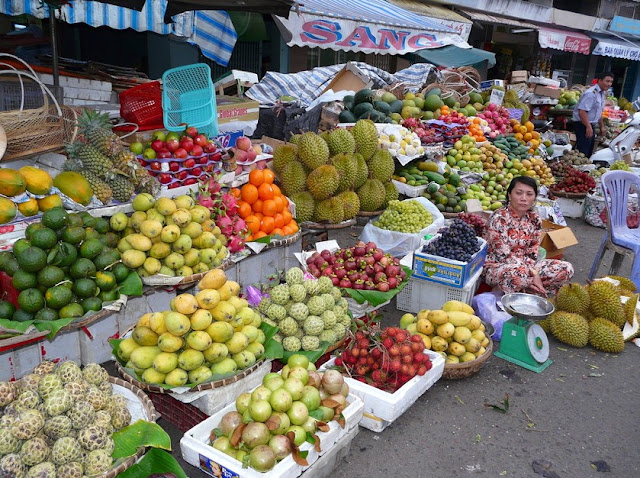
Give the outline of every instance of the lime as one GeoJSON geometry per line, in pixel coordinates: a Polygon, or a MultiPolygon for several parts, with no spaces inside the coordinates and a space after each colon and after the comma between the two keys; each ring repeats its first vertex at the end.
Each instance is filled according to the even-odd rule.
{"type": "Polygon", "coordinates": [[[80,247],[80,253],[81,257],[91,259],[95,258],[100,255],[103,251],[105,246],[99,239],[86,239],[80,247]]]}
{"type": "Polygon", "coordinates": [[[7,301],[1,300],[0,301],[0,319],[8,320],[12,320],[12,317],[16,310],[15,306],[11,303],[7,301]]]}
{"type": "Polygon", "coordinates": [[[17,309],[13,315],[12,320],[20,322],[24,322],[29,321],[34,319],[34,314],[26,311],[22,309],[17,309]]]}
{"type": "Polygon", "coordinates": [[[76,262],[78,254],[78,252],[75,246],[66,242],[59,242],[55,248],[51,251],[48,258],[48,262],[53,265],[56,265],[62,268],[65,267],[70,266],[76,262]]]}
{"type": "Polygon", "coordinates": [[[111,268],[111,271],[114,275],[118,284],[122,283],[129,275],[131,271],[127,266],[120,262],[111,268]]]}
{"type": "Polygon", "coordinates": [[[83,308],[81,304],[77,303],[70,303],[64,307],[59,310],[58,314],[60,318],[75,318],[82,317],[85,313],[83,308]]]}
{"type": "Polygon", "coordinates": [[[85,232],[86,236],[85,239],[98,239],[100,238],[100,234],[93,228],[89,227],[85,227],[85,232]]]}
{"type": "Polygon", "coordinates": [[[62,228],[67,225],[68,214],[62,207],[57,207],[44,212],[41,221],[43,225],[54,230],[58,230],[62,228]]]}
{"type": "Polygon", "coordinates": [[[80,226],[84,226],[84,223],[81,216],[77,213],[69,213],[67,219],[67,225],[73,227],[80,226]]]}
{"type": "Polygon", "coordinates": [[[116,250],[108,250],[103,252],[93,260],[97,270],[103,270],[112,265],[120,261],[120,253],[116,250]]]}
{"type": "Polygon", "coordinates": [[[17,270],[21,269],[20,268],[19,264],[16,258],[12,256],[11,258],[7,259],[6,264],[5,262],[3,270],[7,275],[12,276],[13,276],[17,270]]]}
{"type": "Polygon", "coordinates": [[[71,289],[63,284],[58,286],[52,287],[47,290],[45,294],[45,297],[48,307],[59,310],[70,303],[73,297],[71,289]]]}
{"type": "Polygon", "coordinates": [[[116,289],[108,291],[104,291],[99,294],[100,300],[101,298],[103,302],[109,302],[114,301],[119,299],[120,295],[119,291],[116,289]]]}
{"type": "Polygon", "coordinates": [[[95,223],[94,227],[98,233],[102,234],[106,234],[110,229],[109,222],[100,216],[99,218],[95,218],[95,223]]]}
{"type": "Polygon", "coordinates": [[[23,238],[22,238],[20,239],[14,243],[13,250],[14,255],[18,256],[17,255],[26,249],[31,246],[31,244],[27,239],[23,238]]]}
{"type": "Polygon", "coordinates": [[[28,272],[21,269],[18,269],[14,274],[12,278],[12,283],[13,287],[19,291],[23,291],[30,288],[35,288],[38,284],[37,275],[32,272],[28,272]]]}
{"type": "Polygon", "coordinates": [[[26,311],[34,314],[39,310],[45,306],[44,298],[42,293],[38,289],[34,288],[30,288],[23,291],[19,294],[18,299],[18,304],[19,308],[26,311]]]}
{"type": "Polygon", "coordinates": [[[58,241],[58,237],[56,233],[53,229],[47,228],[46,227],[41,229],[34,231],[31,237],[30,242],[32,246],[42,248],[40,249],[47,250],[53,248],[58,241]]]}
{"type": "Polygon", "coordinates": [[[0,253],[0,270],[4,270],[5,266],[8,262],[13,256],[13,253],[10,251],[3,251],[1,252],[0,253]]]}
{"type": "Polygon", "coordinates": [[[79,258],[75,263],[71,265],[70,270],[70,274],[72,278],[77,279],[85,277],[89,277],[93,276],[96,272],[96,268],[94,264],[90,259],[84,258],[79,258]]]}
{"type": "Polygon", "coordinates": [[[94,228],[96,223],[96,219],[87,212],[85,211],[84,211],[80,213],[79,214],[83,221],[85,227],[87,227],[94,228]]]}
{"type": "Polygon", "coordinates": [[[58,313],[56,310],[46,307],[36,312],[34,319],[42,321],[49,321],[56,320],[60,317],[58,317],[58,313]]]}
{"type": "Polygon", "coordinates": [[[97,285],[101,291],[111,291],[116,287],[117,283],[115,275],[111,272],[107,271],[98,271],[96,274],[95,281],[97,285]]]}
{"type": "Polygon", "coordinates": [[[41,248],[31,246],[25,249],[16,255],[17,260],[20,268],[28,272],[36,272],[44,268],[47,264],[47,255],[44,250],[40,249],[41,248]]]}
{"type": "Polygon", "coordinates": [[[78,297],[82,298],[86,298],[90,297],[95,296],[97,291],[97,287],[96,283],[92,279],[86,278],[82,278],[76,280],[73,284],[72,290],[78,297]]]}
{"type": "Polygon", "coordinates": [[[36,222],[38,223],[33,223],[28,226],[25,230],[25,239],[30,240],[32,234],[37,230],[42,229],[46,227],[40,222],[36,222]]]}
{"type": "Polygon", "coordinates": [[[59,266],[49,265],[38,272],[37,279],[39,285],[44,286],[48,288],[54,286],[65,279],[65,273],[59,266]]]}
{"type": "Polygon", "coordinates": [[[80,244],[84,239],[85,241],[86,233],[84,227],[78,226],[70,226],[63,229],[62,236],[62,240],[68,243],[75,245],[80,244]]]}
{"type": "Polygon", "coordinates": [[[114,232],[107,232],[106,234],[100,235],[100,238],[103,243],[107,246],[113,248],[117,247],[118,241],[119,243],[120,238],[118,234],[114,232]]]}
{"type": "Polygon", "coordinates": [[[100,311],[102,308],[102,300],[98,297],[89,297],[82,300],[81,304],[85,312],[94,311],[100,311]]]}

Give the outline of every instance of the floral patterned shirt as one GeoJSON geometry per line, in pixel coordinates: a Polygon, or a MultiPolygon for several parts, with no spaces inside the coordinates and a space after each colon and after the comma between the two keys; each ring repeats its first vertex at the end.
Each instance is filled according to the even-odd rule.
{"type": "Polygon", "coordinates": [[[505,206],[495,211],[490,219],[484,236],[488,244],[486,263],[485,268],[493,265],[510,263],[514,265],[519,263],[530,267],[534,266],[538,258],[541,230],[542,226],[540,217],[536,211],[529,211],[520,218],[511,207],[505,206]]]}

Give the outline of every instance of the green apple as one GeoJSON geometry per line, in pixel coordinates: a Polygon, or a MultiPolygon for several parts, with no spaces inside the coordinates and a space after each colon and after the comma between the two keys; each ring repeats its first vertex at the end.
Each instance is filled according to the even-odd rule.
{"type": "Polygon", "coordinates": [[[166,133],[163,131],[155,131],[152,135],[153,140],[157,140],[166,141],[166,133]]]}
{"type": "Polygon", "coordinates": [[[130,151],[135,154],[139,155],[143,153],[144,147],[142,143],[140,142],[135,142],[130,144],[130,151]]]}

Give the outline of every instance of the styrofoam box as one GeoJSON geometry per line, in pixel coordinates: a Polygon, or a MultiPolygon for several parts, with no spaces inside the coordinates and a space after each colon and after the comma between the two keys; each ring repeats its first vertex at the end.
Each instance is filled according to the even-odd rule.
{"type": "MultiPolygon", "coordinates": [[[[364,413],[359,425],[376,432],[382,431],[406,411],[423,394],[441,378],[444,370],[444,358],[439,354],[429,350],[425,350],[432,363],[432,368],[424,376],[416,376],[409,381],[394,393],[390,393],[351,378],[344,377],[350,388],[350,393],[364,400],[364,413]]],[[[322,366],[321,371],[334,365],[335,358],[333,358],[322,366]]]]}
{"type": "MultiPolygon", "coordinates": [[[[213,476],[223,476],[243,478],[295,478],[304,472],[305,468],[295,463],[291,455],[280,461],[270,472],[262,473],[250,468],[243,468],[242,463],[216,449],[209,445],[209,439],[211,431],[216,428],[224,415],[230,411],[235,411],[235,403],[232,403],[185,433],[180,442],[182,457],[188,463],[213,476]],[[222,470],[221,474],[213,475],[213,469],[222,470]]],[[[311,444],[305,442],[299,449],[309,452],[306,459],[311,467],[320,457],[330,452],[332,448],[347,439],[349,432],[358,426],[363,414],[364,405],[361,399],[351,393],[347,398],[349,404],[342,413],[345,419],[344,429],[335,421],[329,422],[329,432],[318,432],[322,450],[318,453],[311,444]]]]}
{"type": "Polygon", "coordinates": [[[236,281],[243,287],[257,283],[274,274],[292,267],[299,265],[294,255],[295,252],[301,253],[302,243],[301,237],[291,245],[274,247],[263,250],[257,254],[252,254],[236,263],[236,281]]]}
{"type": "Polygon", "coordinates": [[[392,181],[399,193],[409,197],[415,198],[423,195],[421,194],[427,189],[427,185],[417,186],[412,186],[401,182],[396,180],[392,180],[392,181]]]}
{"type": "Polygon", "coordinates": [[[584,213],[585,205],[585,199],[573,199],[557,197],[556,201],[564,217],[575,218],[582,218],[584,213]]]}
{"type": "Polygon", "coordinates": [[[102,363],[111,360],[112,352],[112,347],[109,342],[110,339],[117,339],[119,336],[117,313],[114,312],[91,324],[78,330],[78,334],[81,354],[81,361],[83,365],[90,363],[102,363]]]}
{"type": "Polygon", "coordinates": [[[42,341],[47,339],[43,339],[34,343],[3,351],[0,356],[0,381],[7,381],[16,380],[31,372],[38,365],[42,362],[41,347],[42,341]]]}
{"type": "Polygon", "coordinates": [[[358,318],[363,316],[376,310],[390,303],[390,300],[376,306],[372,306],[366,301],[362,304],[360,304],[350,297],[346,297],[346,302],[347,300],[349,310],[354,318],[358,318]]]}
{"type": "Polygon", "coordinates": [[[60,332],[51,340],[44,339],[40,344],[42,360],[71,360],[76,362],[80,362],[82,353],[81,346],[79,340],[79,335],[85,333],[80,329],[72,329],[72,330],[60,332]]]}
{"type": "Polygon", "coordinates": [[[480,268],[472,278],[467,282],[463,288],[455,288],[442,284],[411,278],[405,287],[396,295],[396,308],[401,311],[416,313],[423,309],[439,309],[446,302],[452,300],[457,300],[470,304],[473,296],[478,287],[483,268],[480,268]]]}

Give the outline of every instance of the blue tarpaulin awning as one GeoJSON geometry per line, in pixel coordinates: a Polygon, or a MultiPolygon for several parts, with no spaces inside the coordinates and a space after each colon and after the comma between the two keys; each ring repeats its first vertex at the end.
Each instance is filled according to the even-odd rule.
{"type": "Polygon", "coordinates": [[[466,49],[457,47],[453,45],[449,45],[440,48],[420,50],[414,53],[416,54],[429,62],[439,66],[453,67],[468,66],[474,65],[488,60],[488,69],[496,65],[495,54],[481,49],[475,48],[466,49]]]}

